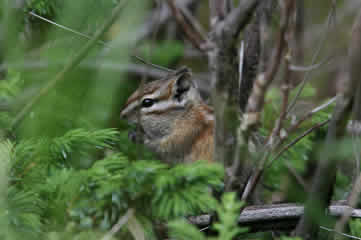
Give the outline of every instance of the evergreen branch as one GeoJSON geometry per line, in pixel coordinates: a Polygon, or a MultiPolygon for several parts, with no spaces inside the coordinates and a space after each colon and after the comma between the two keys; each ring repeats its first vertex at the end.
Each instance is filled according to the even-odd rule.
{"type": "Polygon", "coordinates": [[[86,43],[86,44],[69,62],[64,68],[61,72],[60,72],[41,89],[22,109],[15,117],[11,124],[10,129],[15,129],[38,101],[50,91],[51,89],[65,78],[65,75],[72,71],[88,54],[90,49],[93,48],[98,41],[103,35],[111,26],[125,6],[127,2],[125,1],[118,4],[113,11],[111,15],[105,22],[101,28],[97,31],[92,39],[86,43]]]}
{"type": "Polygon", "coordinates": [[[110,240],[114,234],[115,234],[120,230],[122,226],[128,222],[129,218],[131,218],[132,217],[134,213],[134,209],[130,209],[132,208],[128,209],[128,210],[124,216],[120,217],[116,224],[112,227],[110,231],[101,239],[104,240],[110,240]]]}
{"type": "Polygon", "coordinates": [[[206,238],[199,229],[194,226],[190,224],[186,221],[186,220],[182,219],[181,220],[177,220],[169,222],[167,225],[170,230],[170,236],[174,239],[183,239],[202,240],[206,240],[206,238]]]}
{"type": "Polygon", "coordinates": [[[37,239],[39,238],[39,234],[43,231],[43,224],[40,217],[43,213],[45,202],[41,200],[36,192],[27,190],[20,190],[13,186],[10,186],[6,195],[8,204],[9,205],[5,208],[8,213],[8,221],[10,224],[10,231],[20,235],[25,233],[37,239]]]}
{"type": "Polygon", "coordinates": [[[72,152],[75,146],[89,145],[93,146],[97,148],[111,148],[111,143],[116,141],[116,137],[119,133],[114,129],[104,129],[89,131],[82,129],[75,129],[68,132],[62,137],[55,138],[51,144],[50,148],[53,155],[56,156],[63,155],[64,158],[66,158],[66,155],[72,152]]]}

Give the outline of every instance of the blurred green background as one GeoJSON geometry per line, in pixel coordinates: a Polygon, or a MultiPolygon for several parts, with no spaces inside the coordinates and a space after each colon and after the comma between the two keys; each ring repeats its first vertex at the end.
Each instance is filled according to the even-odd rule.
{"type": "MultiPolygon", "coordinates": [[[[11,129],[11,124],[22,109],[39,91],[43,86],[54,78],[88,41],[88,39],[33,16],[31,12],[91,37],[104,23],[114,8],[121,0],[0,0],[0,25],[0,194],[0,222],[0,240],[2,231],[21,230],[22,235],[13,234],[15,239],[27,236],[37,239],[40,235],[45,239],[71,239],[79,232],[85,233],[75,239],[98,239],[131,207],[139,212],[134,221],[141,223],[153,240],[153,217],[164,220],[212,209],[222,212],[228,205],[218,205],[206,186],[210,183],[215,188],[222,189],[223,168],[199,164],[194,167],[181,166],[175,171],[153,159],[152,154],[130,142],[127,137],[128,124],[119,119],[119,112],[127,98],[137,87],[142,79],[150,80],[162,76],[162,72],[143,65],[134,59],[131,55],[139,55],[147,61],[174,69],[183,64],[191,67],[202,86],[209,86],[207,75],[208,67],[206,56],[190,46],[179,26],[172,19],[162,22],[162,15],[153,14],[164,11],[165,1],[153,1],[135,0],[127,1],[118,19],[75,69],[70,72],[41,98],[15,129],[11,129]],[[148,205],[151,210],[141,212],[148,205]],[[141,158],[149,161],[132,161],[141,158]]],[[[336,14],[328,28],[326,23],[331,6],[329,1],[317,1],[305,0],[304,66],[310,65],[315,52],[319,50],[318,62],[333,56],[340,56],[326,69],[314,71],[300,101],[306,105],[315,106],[335,93],[336,86],[333,75],[347,53],[347,44],[355,10],[355,1],[337,1],[336,14]]],[[[264,198],[270,201],[287,191],[287,200],[302,202],[306,192],[289,176],[285,161],[292,165],[299,175],[307,174],[305,162],[316,156],[319,142],[324,138],[326,127],[303,140],[288,151],[265,172],[264,198]]],[[[278,82],[283,77],[280,73],[267,96],[260,135],[267,136],[274,125],[280,111],[281,100],[278,82]]],[[[189,7],[204,26],[208,26],[208,1],[202,0],[189,7]]],[[[347,173],[339,172],[335,200],[342,199],[347,193],[346,187],[351,180],[347,173]]],[[[332,111],[332,106],[316,116],[295,133],[301,133],[311,125],[326,120],[332,111]]],[[[230,203],[228,207],[230,220],[241,205],[231,197],[226,196],[230,203]]],[[[195,232],[181,221],[173,226],[179,232],[195,232]]],[[[355,235],[360,234],[361,223],[357,220],[351,224],[355,235]]],[[[272,28],[276,29],[279,22],[279,8],[272,18],[272,28]]],[[[249,239],[271,239],[270,234],[250,235],[249,239]]],[[[233,226],[231,222],[222,222],[221,232],[225,233],[233,226]]],[[[301,103],[296,109],[303,114],[304,109],[301,103]]],[[[123,233],[121,240],[129,238],[129,232],[123,233]]],[[[344,144],[347,152],[351,151],[350,145],[344,144]]],[[[194,237],[203,238],[195,233],[194,237]]]]}

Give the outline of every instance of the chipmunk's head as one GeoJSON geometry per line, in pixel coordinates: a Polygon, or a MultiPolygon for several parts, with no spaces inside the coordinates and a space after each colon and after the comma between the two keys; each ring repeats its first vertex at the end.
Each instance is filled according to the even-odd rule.
{"type": "MultiPolygon", "coordinates": [[[[153,147],[160,141],[170,135],[176,126],[175,125],[178,120],[186,117],[188,111],[196,104],[202,101],[197,88],[191,77],[189,69],[185,68],[181,68],[162,79],[150,82],[139,88],[131,95],[121,112],[121,118],[129,120],[128,122],[137,124],[143,134],[144,143],[159,152],[160,150],[153,147]]],[[[140,138],[133,133],[132,133],[132,137],[140,138]]]]}

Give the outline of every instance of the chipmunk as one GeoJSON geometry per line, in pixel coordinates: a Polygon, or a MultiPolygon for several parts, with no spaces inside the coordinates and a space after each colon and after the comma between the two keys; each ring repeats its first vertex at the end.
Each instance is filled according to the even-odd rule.
{"type": "MultiPolygon", "coordinates": [[[[202,100],[199,92],[188,68],[183,67],[178,70],[169,74],[165,78],[147,83],[143,88],[139,88],[130,96],[121,112],[121,118],[126,119],[131,123],[138,124],[143,140],[144,144],[157,154],[165,161],[172,164],[182,162],[192,162],[198,160],[202,160],[213,161],[214,141],[214,123],[213,110],[202,100]],[[140,114],[139,120],[138,113],[140,114]]],[[[138,138],[134,132],[130,134],[138,138]]]]}

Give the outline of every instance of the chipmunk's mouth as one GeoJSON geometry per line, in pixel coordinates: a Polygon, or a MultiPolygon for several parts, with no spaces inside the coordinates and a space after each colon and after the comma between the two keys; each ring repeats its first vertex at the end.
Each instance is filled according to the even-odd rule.
{"type": "Polygon", "coordinates": [[[128,139],[132,141],[134,143],[138,142],[137,139],[137,131],[134,129],[130,130],[128,132],[128,139]]]}
{"type": "Polygon", "coordinates": [[[148,134],[147,134],[141,126],[138,126],[137,128],[129,130],[128,133],[128,138],[134,143],[144,143],[145,138],[149,138],[148,134]]]}

